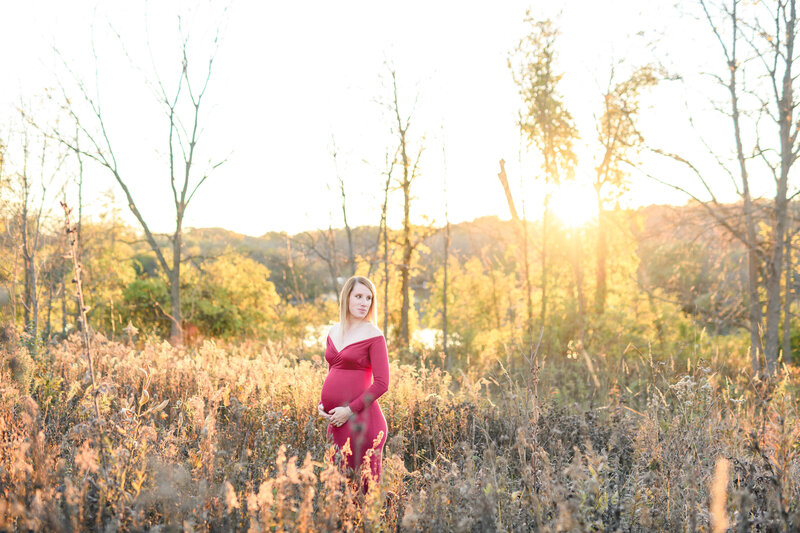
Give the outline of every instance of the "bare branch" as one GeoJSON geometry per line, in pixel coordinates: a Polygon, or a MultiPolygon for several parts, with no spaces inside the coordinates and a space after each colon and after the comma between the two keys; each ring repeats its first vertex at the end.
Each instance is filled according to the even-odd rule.
{"type": "MultiPolygon", "coordinates": [[[[706,201],[703,200],[687,189],[676,184],[669,182],[657,177],[631,162],[627,160],[627,163],[641,172],[650,179],[683,193],[697,202],[720,224],[748,248],[752,248],[760,252],[759,248],[751,244],[745,235],[739,230],[731,225],[728,219],[722,215],[706,201]]],[[[683,163],[699,175],[697,169],[687,161],[677,156],[663,152],[652,150],[655,152],[683,163]]],[[[720,205],[712,194],[712,202],[717,208],[720,205]]]]}

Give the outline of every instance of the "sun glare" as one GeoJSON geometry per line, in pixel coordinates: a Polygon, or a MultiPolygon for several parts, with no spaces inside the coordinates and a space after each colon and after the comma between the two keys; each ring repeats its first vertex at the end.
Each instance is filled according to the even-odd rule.
{"type": "Polygon", "coordinates": [[[575,183],[567,183],[562,185],[554,192],[551,202],[551,207],[554,214],[561,222],[565,227],[575,228],[583,226],[597,218],[597,212],[596,197],[591,187],[581,186],[575,183]]]}

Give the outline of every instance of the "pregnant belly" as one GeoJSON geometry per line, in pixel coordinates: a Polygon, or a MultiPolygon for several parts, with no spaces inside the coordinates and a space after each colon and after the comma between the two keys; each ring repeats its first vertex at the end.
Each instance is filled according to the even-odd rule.
{"type": "Polygon", "coordinates": [[[329,371],[322,388],[321,399],[324,410],[327,412],[336,407],[346,405],[357,398],[369,387],[371,379],[371,372],[368,370],[358,370],[338,369],[334,368],[329,371]]]}

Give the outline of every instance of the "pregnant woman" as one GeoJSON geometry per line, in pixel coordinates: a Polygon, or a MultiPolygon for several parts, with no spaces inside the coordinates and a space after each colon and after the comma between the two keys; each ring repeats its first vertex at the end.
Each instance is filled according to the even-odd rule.
{"type": "Polygon", "coordinates": [[[325,358],[329,365],[329,372],[322,388],[319,414],[329,422],[327,434],[340,450],[348,443],[352,453],[347,458],[347,467],[357,475],[368,451],[372,450],[369,466],[373,480],[380,479],[382,452],[387,436],[387,425],[377,399],[389,389],[389,369],[386,342],[381,332],[375,325],[377,318],[376,290],[372,282],[365,277],[355,276],[347,280],[340,294],[340,320],[330,330],[326,343],[325,358]]]}

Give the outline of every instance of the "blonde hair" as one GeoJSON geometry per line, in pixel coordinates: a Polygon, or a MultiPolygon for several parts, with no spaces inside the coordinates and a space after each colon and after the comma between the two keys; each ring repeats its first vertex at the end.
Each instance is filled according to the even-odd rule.
{"type": "Polygon", "coordinates": [[[345,283],[342,288],[340,295],[340,303],[339,319],[341,334],[344,336],[347,320],[349,313],[349,298],[352,291],[356,284],[360,283],[369,289],[372,295],[371,305],[364,319],[377,326],[377,304],[376,289],[372,281],[365,277],[361,276],[351,276],[345,283]]]}

